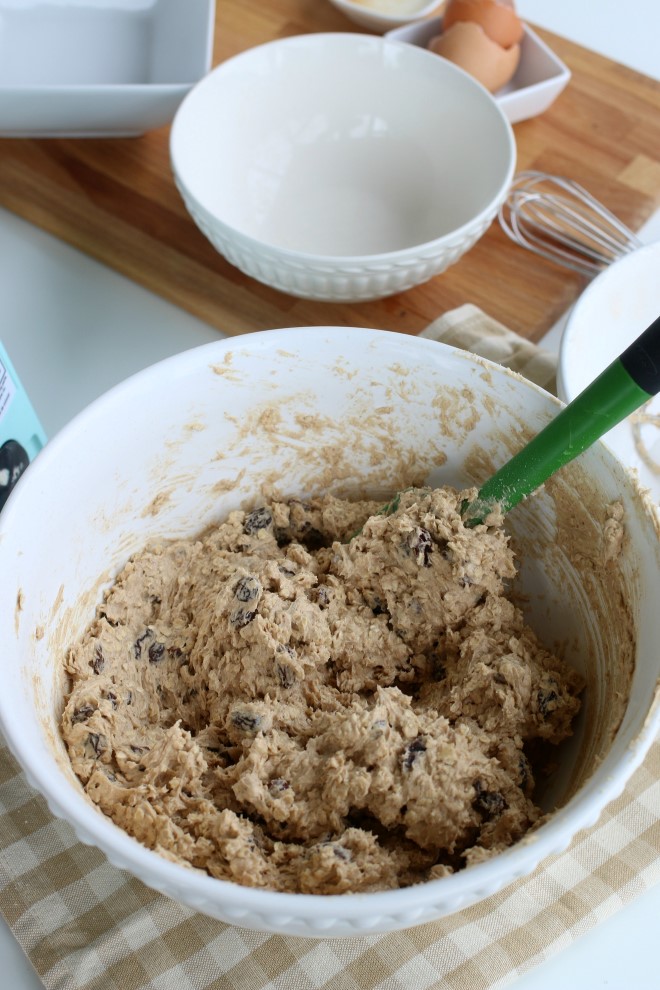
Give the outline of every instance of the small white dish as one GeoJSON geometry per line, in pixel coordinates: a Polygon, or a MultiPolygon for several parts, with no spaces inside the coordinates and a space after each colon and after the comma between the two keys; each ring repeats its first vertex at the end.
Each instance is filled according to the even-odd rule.
{"type": "MultiPolygon", "coordinates": [[[[571,401],[633,341],[660,313],[660,241],[629,253],[598,275],[581,296],[571,312],[561,339],[557,382],[559,396],[566,402],[571,401]]],[[[660,504],[660,396],[656,396],[638,412],[629,417],[605,435],[604,440],[626,466],[636,471],[641,485],[649,490],[654,500],[660,504]]]]}
{"type": "MultiPolygon", "coordinates": [[[[523,38],[521,42],[521,57],[516,73],[510,82],[496,93],[494,97],[512,124],[539,115],[549,107],[569,82],[571,74],[569,69],[529,26],[525,24],[523,38]]],[[[438,17],[407,25],[387,32],[387,37],[426,48],[430,40],[442,31],[442,18],[438,17]]]]}
{"type": "Polygon", "coordinates": [[[343,13],[352,21],[362,27],[381,33],[406,25],[428,16],[441,5],[441,0],[433,0],[425,3],[421,0],[400,0],[396,5],[383,0],[380,10],[378,4],[378,0],[370,0],[375,6],[369,6],[356,0],[330,0],[331,4],[343,13]],[[397,10],[389,10],[386,8],[397,6],[397,10]]]}
{"type": "Polygon", "coordinates": [[[210,70],[215,16],[215,0],[113,0],[0,0],[0,137],[96,137],[135,136],[170,122],[186,93],[210,70]]]}

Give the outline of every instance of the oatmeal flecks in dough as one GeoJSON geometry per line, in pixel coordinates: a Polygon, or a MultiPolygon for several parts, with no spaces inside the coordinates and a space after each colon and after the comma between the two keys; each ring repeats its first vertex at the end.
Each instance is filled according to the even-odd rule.
{"type": "Polygon", "coordinates": [[[619,502],[615,502],[606,507],[606,521],[604,525],[603,532],[605,546],[604,555],[605,561],[613,561],[617,560],[621,553],[625,532],[623,523],[624,513],[623,505],[619,502]]]}
{"type": "Polygon", "coordinates": [[[278,890],[327,893],[392,889],[450,873],[510,846],[539,820],[529,755],[539,741],[555,744],[567,737],[579,707],[580,677],[541,646],[505,593],[515,563],[500,521],[465,529],[458,509],[467,493],[425,489],[405,492],[393,516],[376,515],[380,504],[344,502],[328,496],[308,502],[277,502],[230,514],[226,522],[194,539],[151,546],[129,561],[105,599],[83,641],[71,650],[66,664],[73,685],[61,723],[72,763],[90,798],[120,826],[153,850],[221,878],[278,890]]]}

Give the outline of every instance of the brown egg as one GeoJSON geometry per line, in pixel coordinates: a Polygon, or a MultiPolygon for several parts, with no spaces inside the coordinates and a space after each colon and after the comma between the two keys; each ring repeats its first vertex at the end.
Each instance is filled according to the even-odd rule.
{"type": "Polygon", "coordinates": [[[469,22],[457,22],[428,43],[428,48],[464,69],[485,86],[493,94],[513,77],[520,59],[520,46],[515,44],[508,48],[504,48],[489,38],[480,25],[469,22]]]}
{"type": "Polygon", "coordinates": [[[504,48],[508,48],[517,43],[522,39],[524,28],[522,21],[518,17],[512,5],[498,0],[449,0],[443,16],[443,26],[445,31],[455,24],[461,22],[472,22],[480,25],[488,37],[504,48]]]}

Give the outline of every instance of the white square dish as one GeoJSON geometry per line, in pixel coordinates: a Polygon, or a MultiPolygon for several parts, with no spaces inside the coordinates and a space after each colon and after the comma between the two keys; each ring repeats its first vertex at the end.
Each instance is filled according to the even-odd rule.
{"type": "MultiPolygon", "coordinates": [[[[529,26],[525,25],[521,48],[520,62],[512,80],[494,95],[511,124],[539,115],[551,105],[570,80],[571,74],[568,68],[529,26]]],[[[442,17],[436,17],[395,29],[387,33],[387,37],[426,48],[429,41],[442,30],[442,17]]]]}
{"type": "Polygon", "coordinates": [[[0,137],[103,137],[136,136],[170,122],[185,94],[210,70],[215,17],[215,0],[75,0],[0,0],[0,137]]]}

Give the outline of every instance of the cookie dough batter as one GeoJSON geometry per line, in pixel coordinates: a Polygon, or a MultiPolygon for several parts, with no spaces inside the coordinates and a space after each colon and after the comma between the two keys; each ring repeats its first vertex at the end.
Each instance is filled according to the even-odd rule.
{"type": "Polygon", "coordinates": [[[237,511],[198,538],[150,546],[129,562],[97,610],[95,621],[65,662],[73,684],[61,725],[74,769],[92,801],[131,835],[166,857],[228,880],[269,889],[326,894],[396,888],[451,873],[509,847],[540,820],[533,798],[534,772],[530,755],[541,744],[557,744],[570,734],[582,678],[542,647],[504,591],[515,572],[513,556],[499,519],[472,529],[464,528],[459,509],[466,492],[422,489],[405,492],[393,516],[375,515],[381,503],[352,503],[330,498],[265,504],[249,512],[237,511]]]}

